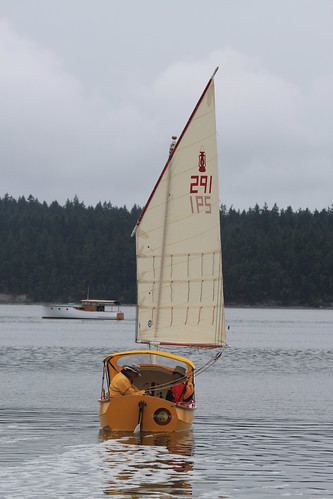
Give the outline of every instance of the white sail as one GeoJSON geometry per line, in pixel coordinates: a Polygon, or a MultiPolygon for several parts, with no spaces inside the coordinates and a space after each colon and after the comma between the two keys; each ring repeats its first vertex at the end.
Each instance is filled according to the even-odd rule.
{"type": "Polygon", "coordinates": [[[160,177],[136,226],[137,270],[138,291],[137,342],[156,342],[162,344],[194,345],[212,347],[225,345],[225,329],[220,228],[218,181],[214,81],[212,76],[175,147],[172,157],[168,160],[160,177]]]}

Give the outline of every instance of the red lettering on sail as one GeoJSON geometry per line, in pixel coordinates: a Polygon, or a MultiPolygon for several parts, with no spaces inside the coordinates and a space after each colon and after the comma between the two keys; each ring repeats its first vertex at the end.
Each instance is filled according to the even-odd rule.
{"type": "Polygon", "coordinates": [[[210,214],[211,212],[211,197],[209,196],[190,196],[190,201],[191,211],[194,215],[194,213],[199,213],[202,211],[205,213],[210,214]]]}
{"type": "Polygon", "coordinates": [[[206,209],[205,213],[206,213],[210,214],[211,212],[211,207],[210,198],[211,200],[210,196],[205,196],[205,205],[206,209]]]}
{"type": "Polygon", "coordinates": [[[192,175],[191,178],[190,188],[190,192],[191,194],[195,194],[199,192],[197,187],[203,187],[203,193],[205,194],[209,193],[210,195],[212,188],[212,176],[202,175],[200,176],[196,175],[192,175]]]}
{"type": "Polygon", "coordinates": [[[211,193],[212,183],[212,176],[210,176],[202,175],[200,178],[200,186],[204,188],[204,193],[211,193]]]}
{"type": "Polygon", "coordinates": [[[209,214],[211,213],[211,197],[213,180],[212,175],[206,175],[206,154],[202,146],[199,153],[198,164],[199,175],[191,175],[190,180],[190,203],[191,213],[196,214],[201,212],[209,214]]]}
{"type": "Polygon", "coordinates": [[[199,177],[198,175],[192,175],[191,178],[190,188],[190,192],[191,194],[196,193],[198,193],[199,177]]]}

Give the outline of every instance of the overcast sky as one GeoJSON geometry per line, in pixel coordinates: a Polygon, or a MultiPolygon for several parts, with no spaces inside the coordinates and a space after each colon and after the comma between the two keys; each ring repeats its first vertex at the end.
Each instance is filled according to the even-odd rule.
{"type": "Polygon", "coordinates": [[[215,78],[221,203],[238,209],[277,204],[279,208],[321,209],[331,207],[333,198],[333,0],[328,0],[0,0],[0,155],[1,161],[0,198],[7,193],[15,198],[32,195],[40,201],[64,203],[76,195],[87,206],[106,201],[118,206],[144,205],[166,161],[171,135],[179,135],[200,95],[216,66],[221,67],[215,78]]]}

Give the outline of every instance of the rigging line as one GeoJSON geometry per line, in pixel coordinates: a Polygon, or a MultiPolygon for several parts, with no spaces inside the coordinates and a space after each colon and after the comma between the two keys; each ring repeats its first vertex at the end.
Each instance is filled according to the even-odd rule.
{"type": "MultiPolygon", "coordinates": [[[[171,381],[157,385],[154,386],[154,390],[171,388],[172,387],[181,383],[185,382],[185,383],[189,381],[190,377],[184,376],[174,381],[171,381]]],[[[149,390],[150,389],[146,390],[149,391],[149,390]]]]}
{"type": "MultiPolygon", "coordinates": [[[[207,363],[195,371],[194,372],[194,377],[196,377],[204,372],[220,358],[223,352],[223,349],[217,352],[207,363]]],[[[155,390],[163,389],[167,389],[172,387],[183,382],[189,381],[190,377],[191,376],[182,376],[184,377],[179,378],[173,382],[171,381],[157,385],[153,386],[155,390]]],[[[149,388],[148,390],[145,391],[149,391],[149,388]]]]}
{"type": "Polygon", "coordinates": [[[154,332],[156,337],[159,330],[160,307],[162,290],[162,284],[164,268],[165,252],[167,232],[167,220],[169,208],[169,196],[171,180],[171,171],[172,157],[170,161],[171,162],[167,163],[168,168],[166,170],[167,180],[165,205],[165,209],[163,225],[163,235],[161,253],[160,273],[159,280],[158,299],[157,303],[158,307],[157,306],[156,326],[154,332]]]}
{"type": "Polygon", "coordinates": [[[195,371],[195,377],[196,377],[204,372],[218,360],[221,356],[223,352],[223,349],[221,349],[204,365],[195,371]]]}

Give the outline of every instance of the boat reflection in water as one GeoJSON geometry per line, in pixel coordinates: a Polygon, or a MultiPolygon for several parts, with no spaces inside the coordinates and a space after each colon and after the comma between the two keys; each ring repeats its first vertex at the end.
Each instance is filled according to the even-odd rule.
{"type": "Polygon", "coordinates": [[[130,496],[144,497],[153,494],[159,494],[159,497],[168,496],[183,497],[192,496],[192,481],[194,446],[193,432],[189,431],[176,433],[132,434],[120,432],[107,432],[100,430],[100,441],[108,444],[105,450],[105,456],[110,474],[110,478],[106,480],[104,493],[111,496],[121,493],[123,497],[130,496]]]}

